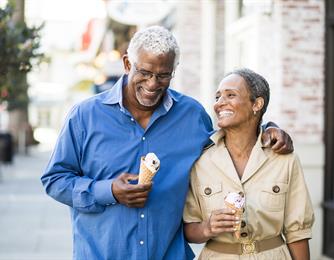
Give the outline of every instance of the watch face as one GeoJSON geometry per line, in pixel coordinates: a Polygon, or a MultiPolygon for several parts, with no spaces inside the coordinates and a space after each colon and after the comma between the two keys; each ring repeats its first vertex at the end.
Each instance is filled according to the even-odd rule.
{"type": "Polygon", "coordinates": [[[170,12],[175,5],[175,1],[169,0],[140,1],[132,0],[121,0],[117,1],[106,1],[108,13],[111,18],[121,23],[131,25],[137,25],[141,26],[150,25],[158,22],[165,18],[170,12]]]}

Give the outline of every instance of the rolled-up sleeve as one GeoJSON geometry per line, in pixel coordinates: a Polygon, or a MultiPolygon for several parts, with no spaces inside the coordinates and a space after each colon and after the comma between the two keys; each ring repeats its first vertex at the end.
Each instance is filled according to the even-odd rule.
{"type": "Polygon", "coordinates": [[[311,228],[314,222],[314,214],[312,205],[303,174],[300,162],[297,156],[295,154],[291,166],[291,170],[289,190],[288,190],[284,224],[284,229],[283,231],[286,238],[287,243],[291,243],[297,241],[311,238],[311,228]]]}

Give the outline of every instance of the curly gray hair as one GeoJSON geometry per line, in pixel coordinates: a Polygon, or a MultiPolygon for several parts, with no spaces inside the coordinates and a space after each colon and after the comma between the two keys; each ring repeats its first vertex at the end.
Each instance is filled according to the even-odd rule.
{"type": "Polygon", "coordinates": [[[241,76],[246,82],[248,86],[250,93],[250,98],[253,103],[257,97],[262,97],[264,100],[264,104],[261,110],[261,118],[265,112],[266,112],[270,97],[270,90],[269,85],[265,78],[259,74],[247,68],[239,68],[241,69],[236,69],[231,72],[229,72],[226,76],[233,74],[235,74],[241,76]]]}
{"type": "Polygon", "coordinates": [[[174,61],[174,70],[178,64],[179,60],[179,53],[180,55],[179,47],[175,38],[170,31],[160,26],[152,26],[141,30],[135,33],[130,42],[127,51],[129,60],[132,64],[137,61],[138,52],[140,48],[158,55],[165,54],[170,52],[174,52],[175,56],[174,61]]]}

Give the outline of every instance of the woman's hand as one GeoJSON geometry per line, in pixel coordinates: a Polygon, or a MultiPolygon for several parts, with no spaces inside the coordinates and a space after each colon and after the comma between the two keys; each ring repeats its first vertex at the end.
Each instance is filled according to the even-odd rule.
{"type": "Polygon", "coordinates": [[[205,227],[204,228],[203,232],[205,237],[209,239],[213,237],[215,237],[225,232],[234,232],[236,231],[235,226],[240,223],[240,219],[234,215],[235,211],[231,209],[227,208],[223,208],[225,209],[217,210],[213,211],[208,221],[204,222],[205,227]]]}
{"type": "Polygon", "coordinates": [[[235,225],[239,223],[240,219],[235,216],[235,211],[231,209],[225,208],[220,210],[216,210],[212,212],[210,217],[207,221],[188,223],[184,223],[184,231],[187,241],[193,243],[203,243],[214,237],[215,237],[225,232],[235,232],[235,225]]]}

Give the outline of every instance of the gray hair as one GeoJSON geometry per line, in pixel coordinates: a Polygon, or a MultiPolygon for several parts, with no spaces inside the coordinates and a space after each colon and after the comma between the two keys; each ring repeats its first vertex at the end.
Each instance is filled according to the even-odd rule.
{"type": "Polygon", "coordinates": [[[264,104],[261,110],[261,118],[266,111],[269,103],[270,95],[270,90],[269,85],[265,78],[262,76],[249,69],[245,68],[241,68],[233,71],[227,74],[226,76],[233,74],[235,74],[241,76],[246,82],[248,86],[248,88],[250,92],[250,98],[252,102],[254,102],[256,98],[261,97],[264,99],[264,104]]]}
{"type": "Polygon", "coordinates": [[[166,54],[172,51],[175,55],[173,68],[174,66],[174,70],[178,64],[179,60],[179,47],[175,38],[170,31],[160,26],[152,26],[141,30],[135,33],[130,42],[127,51],[129,60],[132,64],[137,61],[138,52],[140,48],[158,55],[162,54],[166,54]]]}

